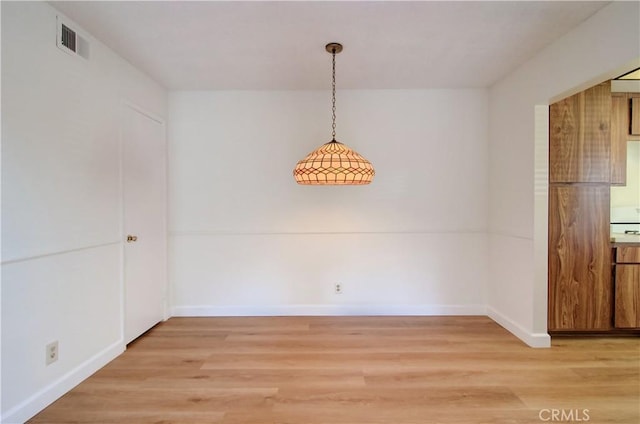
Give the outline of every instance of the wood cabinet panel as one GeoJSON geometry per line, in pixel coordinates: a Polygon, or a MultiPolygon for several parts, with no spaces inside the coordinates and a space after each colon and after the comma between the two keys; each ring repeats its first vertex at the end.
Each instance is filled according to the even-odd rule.
{"type": "Polygon", "coordinates": [[[618,95],[615,92],[612,96],[611,123],[611,149],[610,153],[611,163],[611,184],[618,185],[626,185],[627,149],[629,122],[629,100],[626,94],[618,95]]]}
{"type": "Polygon", "coordinates": [[[615,304],[615,328],[640,328],[640,264],[633,265],[616,265],[615,304]]]}
{"type": "Polygon", "coordinates": [[[616,250],[616,263],[633,263],[640,264],[640,247],[628,246],[630,247],[618,247],[616,250]]]}
{"type": "Polygon", "coordinates": [[[611,253],[609,237],[609,184],[597,185],[550,185],[549,190],[549,244],[548,255],[549,309],[548,324],[549,330],[568,330],[572,331],[611,330],[612,302],[611,265],[611,253]]]}
{"type": "Polygon", "coordinates": [[[633,135],[640,135],[640,97],[631,97],[631,110],[630,117],[631,115],[630,131],[629,133],[633,135]]]}
{"type": "Polygon", "coordinates": [[[610,83],[606,82],[551,105],[550,110],[549,166],[550,172],[549,179],[550,183],[584,182],[610,182],[610,149],[611,99],[610,83]]]}

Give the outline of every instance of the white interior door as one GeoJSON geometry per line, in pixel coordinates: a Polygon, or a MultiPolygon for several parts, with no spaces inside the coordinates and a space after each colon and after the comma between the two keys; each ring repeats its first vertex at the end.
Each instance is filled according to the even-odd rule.
{"type": "Polygon", "coordinates": [[[166,156],[164,123],[131,106],[124,105],[122,134],[123,150],[123,162],[124,250],[124,329],[125,343],[129,343],[164,318],[167,287],[166,266],[166,186],[166,156]]]}

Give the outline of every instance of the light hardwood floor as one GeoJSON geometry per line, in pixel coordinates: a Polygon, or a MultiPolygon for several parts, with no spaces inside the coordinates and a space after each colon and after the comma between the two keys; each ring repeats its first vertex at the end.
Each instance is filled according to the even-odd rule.
{"type": "Polygon", "coordinates": [[[330,424],[525,423],[558,422],[555,418],[582,422],[635,424],[640,422],[640,340],[636,338],[554,338],[551,349],[531,349],[487,317],[237,317],[231,318],[170,318],[130,345],[126,352],[29,421],[33,423],[147,423],[330,424]]]}

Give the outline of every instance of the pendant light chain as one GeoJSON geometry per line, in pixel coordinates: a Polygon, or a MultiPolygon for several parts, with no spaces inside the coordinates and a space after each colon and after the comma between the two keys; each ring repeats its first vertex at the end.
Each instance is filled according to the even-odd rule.
{"type": "Polygon", "coordinates": [[[336,59],[335,61],[336,55],[336,51],[335,47],[332,51],[332,141],[337,141],[335,140],[336,132],[336,59]]]}

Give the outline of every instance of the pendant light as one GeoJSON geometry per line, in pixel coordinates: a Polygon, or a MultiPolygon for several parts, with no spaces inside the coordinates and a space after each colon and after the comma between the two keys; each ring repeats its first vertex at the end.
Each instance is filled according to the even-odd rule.
{"type": "Polygon", "coordinates": [[[336,87],[335,56],[342,51],[343,47],[340,43],[330,43],[325,46],[326,51],[332,54],[332,140],[317,149],[298,162],[293,172],[294,178],[298,184],[309,185],[362,185],[371,183],[375,172],[370,162],[353,150],[336,140],[336,87]]]}

